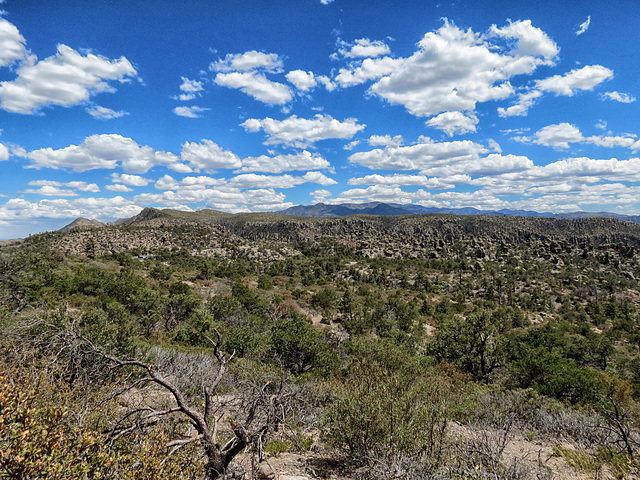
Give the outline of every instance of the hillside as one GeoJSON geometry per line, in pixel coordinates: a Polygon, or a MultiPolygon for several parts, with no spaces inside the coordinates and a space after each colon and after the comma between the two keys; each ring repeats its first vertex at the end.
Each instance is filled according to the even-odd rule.
{"type": "Polygon", "coordinates": [[[262,241],[294,243],[315,241],[325,238],[352,247],[369,256],[400,256],[423,257],[447,248],[456,242],[486,242],[491,245],[506,244],[538,243],[548,248],[553,242],[577,246],[582,244],[599,245],[620,243],[636,248],[640,246],[640,225],[604,217],[561,219],[542,217],[468,216],[444,214],[416,214],[396,216],[372,215],[357,215],[327,218],[293,216],[269,213],[253,213],[229,214],[212,210],[192,212],[146,208],[139,215],[102,227],[92,224],[90,229],[75,228],[33,236],[21,241],[20,245],[45,245],[66,253],[82,253],[84,242],[91,237],[99,254],[132,250],[144,251],[162,247],[186,248],[207,255],[229,242],[262,241]]]}
{"type": "Polygon", "coordinates": [[[16,463],[33,451],[52,449],[49,462],[57,468],[107,469],[111,478],[202,478],[216,454],[229,456],[228,473],[240,479],[352,480],[433,479],[517,480],[640,477],[640,225],[609,218],[561,219],[540,217],[431,214],[300,217],[270,213],[228,214],[211,210],[188,212],[147,208],[133,217],[105,226],[82,222],[67,231],[51,232],[0,245],[0,368],[7,374],[0,379],[0,402],[14,398],[18,409],[0,409],[0,445],[17,444],[16,463]],[[50,438],[63,443],[65,448],[51,448],[50,438]]]}

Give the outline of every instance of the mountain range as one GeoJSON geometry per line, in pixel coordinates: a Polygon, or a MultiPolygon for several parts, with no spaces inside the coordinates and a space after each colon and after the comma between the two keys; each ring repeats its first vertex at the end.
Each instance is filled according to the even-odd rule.
{"type": "Polygon", "coordinates": [[[546,212],[540,212],[524,210],[511,210],[507,209],[495,210],[480,210],[472,207],[460,208],[448,208],[426,207],[419,205],[373,202],[361,204],[349,203],[334,205],[320,203],[308,206],[294,206],[276,213],[305,217],[319,217],[326,218],[339,217],[358,214],[381,215],[434,214],[474,215],[541,217],[564,219],[571,219],[601,217],[614,218],[619,220],[640,223],[640,215],[624,215],[608,212],[576,212],[557,214],[546,212]]]}
{"type": "MultiPolygon", "coordinates": [[[[460,208],[448,208],[426,207],[418,205],[374,202],[360,204],[350,203],[332,205],[321,203],[305,206],[296,206],[272,213],[283,215],[302,217],[329,218],[335,218],[356,215],[390,216],[424,214],[445,214],[465,216],[472,216],[479,215],[511,217],[515,216],[526,217],[538,217],[562,219],[576,219],[601,217],[636,223],[640,223],[640,215],[625,215],[608,212],[575,212],[558,214],[523,210],[480,210],[472,207],[460,208]]],[[[148,220],[160,215],[161,210],[153,208],[145,208],[141,213],[133,217],[122,219],[112,222],[101,222],[80,217],[58,231],[65,232],[81,229],[87,229],[118,225],[129,225],[142,220],[148,220]]],[[[193,221],[197,216],[199,220],[205,221],[233,215],[210,209],[205,209],[197,212],[183,212],[193,221]]],[[[179,211],[175,211],[175,216],[179,216],[179,211]]]]}

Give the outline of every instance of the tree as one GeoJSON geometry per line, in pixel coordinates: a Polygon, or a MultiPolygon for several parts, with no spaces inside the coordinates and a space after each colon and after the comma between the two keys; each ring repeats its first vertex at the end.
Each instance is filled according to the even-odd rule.
{"type": "Polygon", "coordinates": [[[284,365],[294,373],[301,374],[320,364],[322,359],[323,353],[327,352],[327,345],[322,342],[323,337],[320,333],[315,331],[305,318],[295,315],[289,318],[282,318],[276,321],[272,331],[272,352],[282,361],[284,365]]]}
{"type": "Polygon", "coordinates": [[[457,315],[443,318],[439,323],[435,341],[432,346],[433,352],[437,359],[453,362],[458,367],[480,379],[486,380],[488,375],[497,363],[496,346],[496,337],[505,330],[500,320],[484,311],[478,313],[465,318],[457,315]]]}
{"type": "MultiPolygon", "coordinates": [[[[114,440],[129,434],[143,432],[145,427],[172,416],[180,418],[195,431],[195,435],[179,429],[173,432],[179,436],[167,444],[173,451],[198,442],[202,447],[206,462],[206,479],[215,480],[225,474],[234,458],[249,446],[255,446],[259,451],[266,438],[283,422],[289,404],[294,399],[286,393],[284,382],[266,382],[260,386],[255,385],[239,399],[219,396],[219,390],[233,355],[227,356],[221,351],[222,337],[217,331],[217,341],[211,340],[217,371],[202,357],[196,362],[200,365],[204,364],[213,375],[204,381],[196,399],[180,383],[181,379],[168,373],[161,367],[135,359],[123,359],[109,354],[83,337],[75,336],[84,351],[103,360],[110,370],[135,370],[129,374],[140,377],[117,392],[121,394],[153,384],[173,400],[169,403],[160,405],[153,400],[154,395],[143,396],[141,405],[129,409],[110,431],[110,438],[114,440]]],[[[188,367],[187,362],[174,360],[165,363],[177,365],[183,370],[188,367]]]]}

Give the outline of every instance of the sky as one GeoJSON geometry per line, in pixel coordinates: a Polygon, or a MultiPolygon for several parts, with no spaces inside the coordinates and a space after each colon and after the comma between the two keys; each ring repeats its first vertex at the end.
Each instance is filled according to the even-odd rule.
{"type": "Polygon", "coordinates": [[[135,215],[144,207],[196,210],[210,208],[228,212],[277,211],[296,205],[383,202],[451,208],[532,210],[540,212],[602,211],[640,215],[640,27],[640,6],[636,0],[497,1],[215,0],[158,1],[154,0],[0,0],[0,239],[17,238],[60,228],[78,217],[109,221],[135,215]]]}

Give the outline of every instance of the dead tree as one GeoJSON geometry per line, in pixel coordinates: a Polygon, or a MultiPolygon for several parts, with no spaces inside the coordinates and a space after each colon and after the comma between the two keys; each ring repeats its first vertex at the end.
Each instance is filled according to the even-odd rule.
{"type": "Polygon", "coordinates": [[[81,340],[93,355],[97,355],[106,361],[111,370],[133,368],[142,376],[119,391],[117,395],[135,391],[149,384],[156,385],[172,399],[170,407],[158,408],[149,402],[129,409],[109,432],[113,441],[123,436],[171,416],[181,416],[196,432],[171,441],[168,445],[171,449],[169,456],[181,447],[197,442],[202,446],[206,461],[206,478],[216,480],[226,473],[232,460],[249,446],[254,446],[261,457],[261,447],[267,435],[276,429],[283,422],[292,399],[284,391],[284,382],[268,382],[239,398],[223,398],[217,391],[233,356],[226,356],[221,350],[222,337],[217,331],[217,341],[210,340],[218,367],[208,385],[202,387],[199,404],[189,398],[166,372],[162,372],[151,364],[136,360],[118,358],[107,353],[85,338],[81,340]],[[239,413],[237,417],[230,418],[229,410],[239,413]]]}

